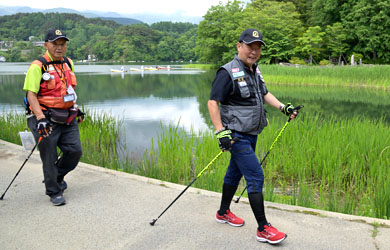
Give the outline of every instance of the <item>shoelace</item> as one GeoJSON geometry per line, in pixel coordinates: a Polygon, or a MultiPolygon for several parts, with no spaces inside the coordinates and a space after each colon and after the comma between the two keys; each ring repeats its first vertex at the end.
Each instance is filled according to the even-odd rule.
{"type": "Polygon", "coordinates": [[[229,211],[227,214],[227,217],[233,219],[237,218],[236,217],[234,213],[233,215],[233,213],[229,211]]]}
{"type": "Polygon", "coordinates": [[[272,235],[276,235],[278,231],[277,230],[277,229],[270,224],[266,226],[268,227],[266,229],[264,226],[264,231],[271,236],[272,235]]]}

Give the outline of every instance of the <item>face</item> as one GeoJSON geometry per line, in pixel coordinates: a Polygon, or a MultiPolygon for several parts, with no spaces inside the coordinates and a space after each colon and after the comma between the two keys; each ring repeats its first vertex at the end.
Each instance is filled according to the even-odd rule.
{"type": "Polygon", "coordinates": [[[45,47],[46,48],[53,59],[54,61],[61,60],[61,58],[65,55],[67,47],[67,44],[65,39],[61,38],[51,42],[46,42],[44,43],[45,47]]]}
{"type": "Polygon", "coordinates": [[[250,44],[245,44],[244,42],[240,43],[238,42],[237,44],[238,56],[247,66],[251,68],[252,66],[260,57],[262,49],[262,44],[259,42],[254,42],[250,44]]]}

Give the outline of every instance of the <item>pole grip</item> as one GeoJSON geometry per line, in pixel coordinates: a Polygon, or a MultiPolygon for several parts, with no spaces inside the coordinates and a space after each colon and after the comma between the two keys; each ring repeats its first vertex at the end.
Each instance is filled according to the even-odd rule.
{"type": "MultiPolygon", "coordinates": [[[[293,110],[295,111],[298,111],[302,108],[304,108],[304,105],[300,105],[296,106],[293,110]]],[[[288,122],[290,122],[292,120],[291,117],[289,117],[288,122]]]]}
{"type": "Polygon", "coordinates": [[[301,109],[302,108],[304,108],[304,105],[298,105],[298,106],[294,108],[294,110],[298,110],[297,111],[301,109]]]}

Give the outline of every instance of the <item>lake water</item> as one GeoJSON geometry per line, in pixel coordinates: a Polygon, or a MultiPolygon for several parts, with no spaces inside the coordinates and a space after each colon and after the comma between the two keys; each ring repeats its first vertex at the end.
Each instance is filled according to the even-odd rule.
{"type": "MultiPolygon", "coordinates": [[[[210,130],[211,124],[207,109],[207,104],[212,82],[215,72],[209,72],[196,69],[184,69],[177,65],[172,65],[170,70],[130,71],[130,67],[140,69],[142,65],[124,65],[127,72],[123,73],[111,73],[110,69],[120,69],[121,65],[76,64],[75,68],[78,84],[76,89],[78,97],[78,104],[92,110],[103,111],[123,120],[123,138],[131,154],[140,154],[151,145],[151,138],[157,139],[162,125],[179,124],[186,132],[204,130],[210,130]]],[[[333,114],[345,118],[357,116],[365,116],[376,120],[386,115],[390,109],[390,93],[379,90],[348,88],[288,86],[282,86],[269,84],[268,89],[283,102],[291,102],[296,105],[304,103],[305,107],[303,112],[333,114]]],[[[0,63],[0,112],[9,111],[24,112],[23,100],[26,93],[22,90],[25,74],[30,63],[0,63]]],[[[280,119],[287,119],[279,112],[268,107],[268,116],[280,119]]],[[[156,67],[156,65],[144,65],[144,67],[156,67]]],[[[390,122],[388,115],[386,121],[390,122]]]]}

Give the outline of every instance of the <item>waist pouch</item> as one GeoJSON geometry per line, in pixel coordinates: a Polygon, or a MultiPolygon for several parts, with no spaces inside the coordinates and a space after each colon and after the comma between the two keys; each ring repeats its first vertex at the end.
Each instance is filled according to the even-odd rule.
{"type": "Polygon", "coordinates": [[[60,124],[66,124],[68,125],[76,118],[77,114],[77,109],[64,109],[48,108],[48,114],[50,121],[60,124]]]}
{"type": "Polygon", "coordinates": [[[69,110],[67,109],[61,109],[49,108],[48,111],[49,118],[52,122],[61,124],[65,124],[69,115],[69,110]]]}

